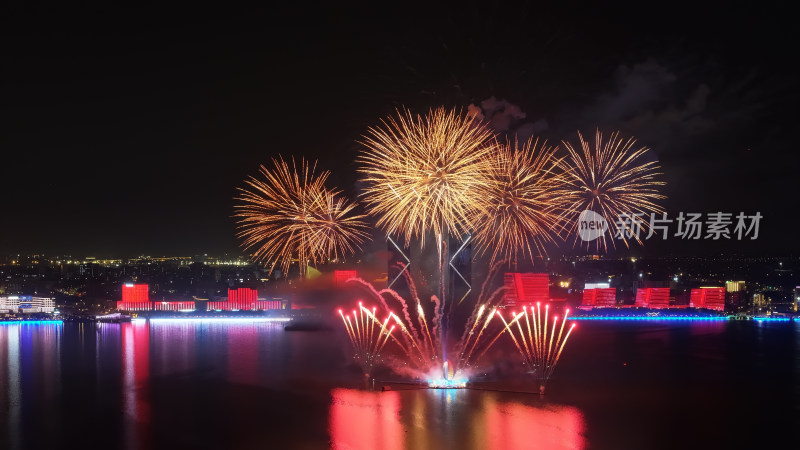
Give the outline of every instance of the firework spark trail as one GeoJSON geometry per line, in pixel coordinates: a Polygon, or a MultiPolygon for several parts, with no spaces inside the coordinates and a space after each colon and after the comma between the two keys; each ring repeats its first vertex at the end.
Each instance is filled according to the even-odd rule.
{"type": "MultiPolygon", "coordinates": [[[[421,303],[416,286],[410,274],[405,269],[407,266],[401,262],[395,266],[400,269],[409,289],[412,298],[417,304],[418,313],[417,317],[420,328],[424,330],[425,334],[422,336],[426,336],[431,349],[432,355],[436,355],[436,349],[435,351],[436,343],[432,337],[425,317],[424,310],[421,303]]],[[[411,321],[407,316],[407,320],[411,321]]]]}
{"type": "Polygon", "coordinates": [[[500,317],[503,323],[504,327],[503,331],[507,331],[512,339],[513,343],[520,352],[521,353],[525,354],[519,343],[511,331],[511,326],[516,322],[518,325],[518,319],[521,317],[522,313],[518,314],[512,314],[515,318],[510,322],[506,322],[505,318],[500,314],[498,312],[498,317],[500,317]]]}
{"type": "Polygon", "coordinates": [[[424,336],[426,336],[428,344],[429,344],[432,355],[436,355],[436,351],[434,346],[434,342],[431,336],[425,316],[424,311],[422,305],[418,303],[418,316],[421,322],[421,326],[424,331],[424,336]]]}
{"type": "Polygon", "coordinates": [[[343,322],[354,351],[354,358],[361,366],[367,377],[380,358],[380,353],[392,335],[394,328],[386,329],[391,315],[382,324],[376,317],[373,311],[369,310],[359,303],[359,310],[352,310],[352,316],[349,314],[345,315],[340,308],[339,314],[343,322]],[[376,323],[379,328],[376,334],[376,323]]]}
{"type": "Polygon", "coordinates": [[[473,332],[475,325],[480,317],[476,317],[481,308],[487,308],[492,307],[496,310],[496,305],[494,305],[494,301],[503,297],[499,296],[507,289],[504,287],[499,287],[488,296],[482,304],[476,304],[472,314],[468,319],[464,331],[457,347],[457,352],[459,355],[463,354],[467,347],[470,338],[468,334],[473,332]],[[472,329],[470,329],[470,325],[472,322],[472,329]]]}
{"type": "Polygon", "coordinates": [[[505,287],[498,288],[486,297],[485,295],[486,289],[489,283],[499,272],[500,268],[507,260],[500,260],[491,265],[479,293],[477,301],[469,317],[468,317],[464,331],[459,341],[461,344],[457,352],[461,355],[466,348],[468,337],[468,332],[471,333],[470,324],[474,327],[480,317],[476,317],[482,310],[491,305],[495,296],[505,291],[505,287]]]}
{"type": "Polygon", "coordinates": [[[621,239],[627,248],[631,239],[641,244],[639,235],[634,228],[647,228],[649,221],[640,219],[636,226],[632,223],[638,214],[647,218],[648,213],[662,213],[663,209],[656,203],[666,197],[659,192],[660,187],[666,184],[660,180],[662,174],[657,161],[645,162],[649,154],[648,147],[635,148],[636,141],[632,138],[626,140],[620,137],[617,131],[604,143],[602,133],[597,130],[593,147],[578,131],[578,148],[566,141],[562,141],[568,156],[559,163],[562,174],[562,184],[557,197],[563,200],[562,222],[570,223],[574,246],[578,244],[579,224],[577,218],[581,211],[591,210],[603,216],[608,223],[611,237],[607,239],[605,233],[599,238],[585,243],[587,249],[593,246],[598,250],[608,251],[607,240],[611,240],[611,247],[616,248],[615,239],[621,239]],[[621,223],[620,217],[628,217],[630,223],[621,223]]]}
{"type": "Polygon", "coordinates": [[[391,289],[387,288],[380,291],[379,290],[379,294],[387,293],[400,302],[402,311],[405,319],[414,336],[418,339],[421,338],[419,334],[411,319],[408,303],[395,291],[391,289]]]}
{"type": "MultiPolygon", "coordinates": [[[[379,330],[378,332],[378,336],[381,336],[383,334],[390,319],[391,318],[387,316],[387,317],[381,325],[379,330]]],[[[379,351],[382,346],[379,347],[380,338],[375,341],[375,352],[379,351]]],[[[384,345],[386,344],[385,343],[388,339],[388,334],[383,344],[384,345]]],[[[375,318],[375,315],[373,310],[373,314],[372,317],[375,318]]]]}
{"type": "Polygon", "coordinates": [[[357,345],[351,328],[349,325],[347,318],[345,317],[343,312],[340,308],[339,313],[344,323],[346,331],[347,331],[348,338],[350,339],[351,343],[354,347],[357,345]]]}
{"type": "MultiPolygon", "coordinates": [[[[486,318],[482,327],[474,341],[470,349],[466,354],[464,358],[464,366],[468,366],[470,359],[478,344],[484,332],[495,315],[502,317],[498,312],[495,307],[486,318]]],[[[475,359],[480,360],[484,353],[496,342],[497,338],[495,338],[486,346],[484,351],[475,359]]]]}
{"type": "MultiPolygon", "coordinates": [[[[438,325],[441,319],[437,314],[440,308],[440,305],[438,297],[432,296],[431,301],[434,307],[433,328],[433,333],[431,342],[431,346],[434,347],[433,353],[433,357],[438,358],[438,353],[434,348],[442,348],[441,343],[440,335],[438,331],[438,325]]],[[[407,270],[403,274],[413,299],[420,305],[421,303],[416,285],[411,275],[407,270]]],[[[400,264],[401,269],[405,267],[401,262],[400,264]]],[[[429,338],[432,336],[429,332],[429,338]]],[[[419,316],[418,320],[422,320],[419,316]]],[[[424,326],[427,327],[427,322],[424,326]]]]}
{"type": "MultiPolygon", "coordinates": [[[[433,320],[434,325],[433,328],[433,333],[437,341],[439,348],[442,348],[444,342],[442,338],[442,318],[444,302],[443,302],[435,295],[431,295],[431,301],[434,305],[434,309],[435,313],[433,320]]],[[[444,358],[445,354],[442,354],[443,359],[444,358]]]]}
{"type": "Polygon", "coordinates": [[[413,299],[418,303],[420,303],[419,295],[414,282],[409,271],[405,270],[407,266],[401,262],[396,265],[399,269],[400,268],[408,286],[413,299]]]}
{"type": "Polygon", "coordinates": [[[360,305],[360,308],[365,311],[371,320],[370,323],[370,334],[369,341],[375,343],[373,351],[375,354],[379,353],[388,341],[390,333],[395,329],[394,325],[390,328],[389,332],[385,333],[385,337],[383,341],[380,340],[380,336],[384,334],[387,325],[391,317],[391,315],[386,318],[383,323],[379,322],[375,314],[376,309],[374,306],[372,312],[371,312],[360,305]],[[376,324],[381,326],[375,339],[373,339],[374,328],[376,324]]]}
{"type": "Polygon", "coordinates": [[[528,308],[523,307],[523,311],[515,316],[518,325],[516,329],[517,335],[511,325],[513,321],[508,323],[500,316],[503,321],[505,328],[527,365],[531,367],[537,377],[543,385],[550,377],[563,352],[564,347],[575,326],[574,322],[565,334],[564,328],[569,316],[569,309],[566,310],[563,320],[556,316],[552,317],[552,326],[548,328],[548,321],[549,305],[546,305],[544,317],[542,317],[540,305],[538,302],[536,307],[530,307],[530,318],[528,308]],[[526,327],[522,326],[519,319],[524,316],[526,327]],[[556,336],[556,328],[558,328],[558,333],[556,336]]]}
{"type": "Polygon", "coordinates": [[[517,321],[518,321],[520,316],[518,315],[513,319],[510,322],[506,323],[502,315],[498,311],[498,315],[504,323],[505,327],[497,333],[497,334],[489,343],[479,355],[475,360],[480,360],[488,351],[494,344],[509,328],[512,325],[517,321]]]}
{"type": "Polygon", "coordinates": [[[463,357],[463,353],[466,348],[467,347],[477,325],[486,308],[486,304],[482,304],[478,309],[476,314],[473,314],[468,320],[463,334],[460,340],[461,343],[459,351],[459,358],[463,357]]]}
{"type": "Polygon", "coordinates": [[[379,291],[370,283],[360,278],[355,277],[347,280],[347,282],[351,282],[359,284],[367,288],[370,293],[379,300],[384,308],[388,311],[392,310],[388,305],[383,294],[387,294],[400,303],[400,305],[404,313],[405,318],[409,321],[409,326],[415,338],[419,340],[420,338],[418,332],[411,322],[411,318],[408,309],[408,305],[405,299],[392,289],[387,288],[379,291]]]}
{"type": "MultiPolygon", "coordinates": [[[[421,373],[430,373],[431,369],[441,369],[441,363],[446,360],[444,356],[444,348],[439,349],[434,346],[436,339],[432,335],[422,304],[417,305],[417,318],[420,322],[422,337],[416,336],[411,333],[405,321],[387,308],[389,316],[383,324],[378,321],[375,314],[375,308],[371,311],[359,304],[360,314],[373,322],[368,329],[363,321],[354,323],[345,320],[345,326],[349,328],[357,344],[360,339],[366,339],[374,343],[375,328],[379,329],[376,336],[381,336],[391,320],[399,327],[403,342],[393,336],[384,338],[385,341],[394,340],[407,357],[407,362],[418,369],[421,373]]],[[[488,312],[498,293],[502,292],[504,288],[499,288],[489,296],[489,302],[478,307],[474,319],[466,324],[468,331],[456,345],[455,349],[458,356],[457,365],[453,366],[454,372],[469,368],[473,360],[477,361],[484,356],[505,330],[503,329],[487,344],[483,337],[489,332],[493,317],[498,314],[496,305],[488,312]],[[472,357],[479,352],[477,359],[472,357]]],[[[387,289],[379,291],[371,289],[374,295],[390,294],[401,298],[396,292],[387,289]]],[[[441,311],[440,302],[436,296],[431,296],[436,311],[441,311]]],[[[354,278],[350,280],[371,287],[371,285],[360,279],[354,278]]],[[[377,345],[373,344],[374,348],[383,348],[377,345]]],[[[359,318],[354,310],[353,316],[359,318]]]]}
{"type": "Polygon", "coordinates": [[[401,329],[408,337],[412,346],[420,353],[420,357],[424,360],[428,358],[420,344],[420,340],[416,338],[411,334],[406,326],[400,318],[396,314],[392,313],[391,314],[395,321],[401,329]]]}
{"type": "Polygon", "coordinates": [[[237,236],[241,239],[243,248],[252,252],[253,258],[269,267],[270,273],[277,265],[287,274],[293,258],[297,258],[301,276],[305,273],[307,264],[354,253],[368,236],[362,215],[353,214],[355,205],[346,201],[341,195],[340,191],[328,189],[324,186],[330,172],[316,173],[316,164],[311,165],[302,159],[298,166],[292,158],[290,164],[282,158],[272,160],[272,167],[261,166],[259,177],[251,177],[245,181],[246,187],[238,188],[239,194],[236,198],[235,213],[238,229],[237,236]]]}
{"type": "Polygon", "coordinates": [[[507,260],[500,260],[491,265],[487,275],[482,285],[478,298],[479,303],[484,301],[484,295],[487,287],[494,277],[498,273],[501,266],[507,262],[507,260]]]}
{"type": "MultiPolygon", "coordinates": [[[[521,339],[522,345],[525,349],[525,353],[530,356],[532,355],[532,349],[530,345],[529,346],[529,342],[524,339],[521,339]]],[[[520,334],[520,335],[524,337],[524,332],[522,326],[522,322],[518,319],[516,324],[518,330],[520,334]]],[[[524,311],[523,313],[520,313],[520,315],[524,315],[524,311]]],[[[513,338],[513,333],[512,336],[513,338]]]]}

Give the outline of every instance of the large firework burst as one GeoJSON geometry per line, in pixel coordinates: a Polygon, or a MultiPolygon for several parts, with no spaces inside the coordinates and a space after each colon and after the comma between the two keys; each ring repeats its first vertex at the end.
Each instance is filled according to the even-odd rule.
{"type": "Polygon", "coordinates": [[[413,115],[407,110],[382,121],[382,126],[370,128],[362,143],[366,148],[358,157],[359,169],[366,184],[365,198],[370,211],[378,217],[378,225],[390,234],[399,234],[408,242],[416,236],[423,246],[426,232],[431,231],[440,237],[444,233],[460,233],[471,231],[471,222],[478,203],[480,193],[486,186],[496,144],[491,131],[475,118],[459,111],[439,108],[429,111],[425,116],[413,115]]]}
{"type": "Polygon", "coordinates": [[[554,158],[555,148],[532,138],[522,144],[508,142],[499,148],[494,156],[489,182],[484,193],[481,197],[482,205],[475,224],[475,239],[483,252],[490,252],[492,264],[498,257],[514,262],[521,256],[532,259],[545,255],[544,243],[551,242],[564,230],[559,211],[558,192],[562,180],[557,173],[559,160],[554,158]]]}
{"type": "Polygon", "coordinates": [[[661,179],[660,167],[657,162],[646,158],[649,148],[636,146],[633,137],[626,140],[620,137],[618,132],[612,133],[609,139],[604,142],[602,134],[598,129],[593,146],[578,131],[579,149],[566,141],[562,141],[568,156],[559,164],[563,171],[563,183],[560,196],[566,211],[563,216],[575,239],[573,246],[578,242],[578,215],[585,210],[592,210],[606,219],[610,233],[586,243],[588,249],[593,246],[598,250],[607,251],[609,239],[613,248],[618,237],[628,248],[630,239],[642,243],[635,226],[646,227],[649,222],[649,214],[664,212],[656,202],[667,197],[659,193],[659,187],[665,184],[661,179]]]}
{"type": "Polygon", "coordinates": [[[260,178],[252,177],[245,181],[247,187],[239,189],[234,217],[238,218],[239,229],[237,236],[241,238],[243,248],[251,251],[254,258],[270,266],[270,272],[277,264],[286,274],[293,259],[298,260],[301,277],[305,272],[306,265],[353,253],[367,236],[362,215],[353,214],[354,204],[347,202],[338,191],[328,189],[324,186],[330,172],[315,173],[316,166],[302,160],[299,169],[292,158],[291,164],[281,158],[272,160],[273,166],[269,168],[261,166],[260,178]]]}

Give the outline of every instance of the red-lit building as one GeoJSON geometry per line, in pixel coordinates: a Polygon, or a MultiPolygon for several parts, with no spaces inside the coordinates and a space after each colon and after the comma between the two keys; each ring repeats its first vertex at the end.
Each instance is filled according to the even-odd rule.
{"type": "Polygon", "coordinates": [[[149,299],[149,285],[145,284],[139,284],[125,283],[122,287],[122,300],[117,302],[117,310],[136,311],[147,311],[152,310],[152,304],[149,299]]]}
{"type": "Polygon", "coordinates": [[[357,272],[354,270],[334,270],[334,283],[337,287],[345,285],[348,280],[357,276],[357,272]]]}
{"type": "Polygon", "coordinates": [[[234,289],[228,288],[228,294],[227,301],[215,301],[207,303],[207,309],[212,310],[232,311],[233,310],[256,310],[257,296],[257,290],[249,288],[238,288],[234,289]]]}
{"type": "Polygon", "coordinates": [[[724,311],[725,307],[725,293],[726,291],[724,287],[701,287],[700,289],[691,289],[690,306],[697,308],[702,308],[720,311],[724,311]]]}
{"type": "Polygon", "coordinates": [[[656,309],[669,308],[669,302],[670,288],[640,288],[637,290],[635,306],[656,309]]]}
{"type": "Polygon", "coordinates": [[[257,290],[249,288],[238,288],[236,289],[228,289],[228,296],[227,301],[212,301],[207,303],[207,310],[233,311],[236,310],[245,311],[285,309],[283,300],[259,300],[257,296],[257,290]]]}
{"type": "Polygon", "coordinates": [[[149,302],[149,285],[145,284],[133,284],[127,283],[122,285],[122,301],[128,303],[132,303],[149,302]]]}
{"type": "Polygon", "coordinates": [[[584,289],[583,296],[582,306],[589,306],[598,308],[611,307],[616,307],[616,288],[594,288],[592,289],[584,289]]]}
{"type": "Polygon", "coordinates": [[[550,294],[549,287],[549,275],[546,273],[505,273],[504,278],[505,293],[504,302],[506,306],[525,305],[535,304],[537,302],[548,302],[550,294]]]}
{"type": "Polygon", "coordinates": [[[195,301],[157,301],[153,303],[153,310],[158,311],[191,311],[195,310],[195,301]]]}
{"type": "Polygon", "coordinates": [[[283,302],[282,300],[259,300],[256,304],[256,309],[261,310],[277,310],[284,309],[283,302]]]}
{"type": "Polygon", "coordinates": [[[227,301],[230,305],[231,309],[246,310],[250,310],[255,309],[258,294],[256,289],[248,288],[239,288],[233,289],[229,288],[227,301]]]}

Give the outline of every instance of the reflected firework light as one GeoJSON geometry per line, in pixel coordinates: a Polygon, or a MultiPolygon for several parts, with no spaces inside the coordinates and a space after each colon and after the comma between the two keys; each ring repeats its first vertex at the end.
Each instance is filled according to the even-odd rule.
{"type": "Polygon", "coordinates": [[[563,182],[558,172],[560,160],[554,157],[557,147],[548,146],[546,142],[532,138],[523,143],[509,142],[499,147],[493,158],[490,175],[483,194],[478,198],[484,202],[479,209],[475,226],[475,239],[484,254],[487,250],[491,255],[490,264],[501,258],[517,263],[519,257],[532,259],[546,255],[544,244],[550,242],[565,231],[558,202],[559,189],[563,182]]]}
{"type": "Polygon", "coordinates": [[[240,195],[236,198],[235,213],[239,229],[237,236],[242,239],[243,248],[252,252],[254,258],[270,266],[270,273],[277,264],[285,274],[294,258],[298,261],[301,277],[305,272],[307,264],[320,262],[355,252],[367,236],[363,215],[354,214],[354,204],[346,201],[339,191],[327,189],[324,184],[330,172],[315,173],[316,164],[310,165],[303,159],[298,167],[292,158],[291,165],[281,158],[272,160],[273,166],[269,168],[261,166],[259,178],[251,177],[245,181],[247,188],[239,188],[240,195]]]}
{"type": "Polygon", "coordinates": [[[529,312],[527,307],[523,305],[523,311],[514,315],[513,319],[508,322],[500,315],[507,331],[517,349],[523,357],[525,363],[530,366],[542,387],[546,384],[559,360],[565,345],[575,325],[573,322],[565,334],[564,329],[569,313],[569,309],[565,310],[565,315],[559,326],[559,320],[557,316],[552,318],[552,325],[548,325],[549,305],[545,306],[544,316],[542,318],[540,303],[537,302],[536,307],[531,307],[529,312]]]}
{"type": "MultiPolygon", "coordinates": [[[[574,246],[578,240],[579,224],[577,218],[582,211],[590,210],[604,217],[609,224],[610,238],[604,235],[593,241],[587,241],[587,250],[593,246],[599,251],[607,251],[609,239],[614,249],[617,233],[627,248],[631,239],[641,244],[640,238],[631,228],[617,223],[620,216],[634,217],[639,214],[648,217],[650,213],[663,213],[657,202],[665,198],[658,189],[665,184],[661,179],[660,167],[656,161],[647,161],[648,147],[636,147],[635,138],[622,139],[616,131],[604,142],[602,132],[597,130],[593,145],[578,132],[578,147],[567,141],[562,141],[568,155],[558,164],[563,172],[561,189],[558,194],[563,203],[562,220],[571,231],[574,246]]],[[[643,227],[650,221],[644,220],[643,227]]]]}
{"type": "Polygon", "coordinates": [[[356,159],[366,187],[364,194],[367,207],[378,219],[378,225],[389,234],[403,236],[407,246],[414,237],[424,246],[426,232],[431,231],[437,236],[463,234],[473,229],[473,220],[482,193],[488,186],[496,144],[492,131],[474,117],[461,111],[440,108],[429,111],[425,116],[413,115],[409,110],[399,111],[395,116],[383,120],[381,126],[370,128],[361,142],[365,148],[356,159]]]}

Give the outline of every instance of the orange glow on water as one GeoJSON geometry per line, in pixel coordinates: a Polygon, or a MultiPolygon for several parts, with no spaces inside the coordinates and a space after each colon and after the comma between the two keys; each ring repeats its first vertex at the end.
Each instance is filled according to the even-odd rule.
{"type": "Polygon", "coordinates": [[[349,389],[336,389],[331,392],[332,398],[329,420],[332,448],[337,449],[370,449],[399,450],[404,449],[404,431],[400,419],[401,402],[399,392],[372,392],[349,389]]]}
{"type": "Polygon", "coordinates": [[[538,399],[527,395],[512,398],[492,392],[463,390],[422,390],[375,392],[347,389],[335,389],[332,393],[329,421],[332,449],[369,449],[436,448],[482,449],[582,449],[588,445],[584,435],[586,425],[582,413],[575,407],[548,403],[538,403],[538,399]]]}
{"type": "Polygon", "coordinates": [[[539,407],[535,407],[513,402],[497,402],[493,397],[486,397],[484,402],[485,448],[502,449],[580,449],[586,447],[586,442],[583,434],[585,426],[583,417],[579,410],[573,407],[557,405],[543,405],[539,407]]]}

